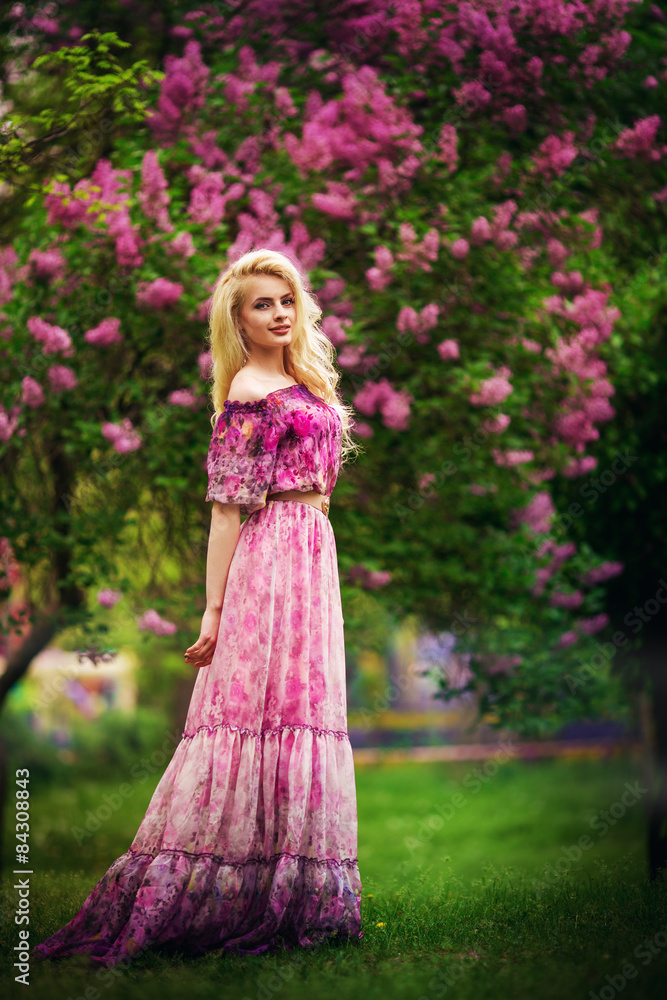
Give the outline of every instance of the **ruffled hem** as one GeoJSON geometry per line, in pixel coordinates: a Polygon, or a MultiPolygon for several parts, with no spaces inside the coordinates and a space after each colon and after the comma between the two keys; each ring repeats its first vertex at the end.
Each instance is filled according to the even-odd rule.
{"type": "Polygon", "coordinates": [[[330,735],[348,742],[349,738],[348,730],[336,730],[313,726],[309,724],[299,723],[283,723],[278,726],[264,728],[258,731],[247,727],[238,726],[227,722],[200,725],[192,732],[183,731],[181,735],[183,739],[192,739],[201,731],[206,731],[210,733],[218,729],[226,729],[232,732],[236,732],[240,735],[248,735],[260,739],[268,735],[279,735],[288,730],[294,732],[305,730],[309,731],[316,735],[330,735]]]}
{"type": "Polygon", "coordinates": [[[70,922],[32,950],[38,958],[49,959],[84,953],[99,964],[129,963],[149,947],[165,946],[196,955],[217,950],[245,954],[259,954],[271,948],[311,948],[330,938],[359,941],[363,936],[360,917],[361,883],[356,859],[319,859],[283,852],[272,857],[230,861],[211,854],[195,854],[179,850],[160,850],[155,856],[130,850],[115,861],[70,922]]]}
{"type": "Polygon", "coordinates": [[[344,739],[307,727],[285,725],[259,739],[256,735],[223,725],[186,723],[187,736],[181,740],[157,786],[130,849],[154,855],[169,848],[227,859],[265,858],[287,852],[321,858],[347,858],[355,856],[357,827],[353,756],[348,736],[344,739]]]}
{"type": "Polygon", "coordinates": [[[274,396],[278,396],[284,392],[298,389],[305,390],[311,395],[307,387],[299,383],[296,383],[289,386],[282,387],[269,393],[265,396],[255,400],[243,401],[227,399],[223,404],[223,409],[245,412],[247,410],[262,409],[270,405],[270,402],[274,396]]]}

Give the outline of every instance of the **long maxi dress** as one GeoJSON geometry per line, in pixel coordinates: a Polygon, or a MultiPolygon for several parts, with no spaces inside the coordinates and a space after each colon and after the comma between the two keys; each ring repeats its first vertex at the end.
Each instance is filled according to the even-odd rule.
{"type": "Polygon", "coordinates": [[[182,737],[154,793],[130,849],[112,864],[72,919],[33,950],[45,959],[83,952],[104,966],[131,961],[148,947],[168,945],[195,955],[214,950],[260,954],[272,945],[311,947],[329,938],[359,940],[362,936],[360,914],[361,884],[357,858],[357,817],[354,767],[347,727],[343,621],[334,532],[326,514],[313,505],[297,500],[266,501],[268,492],[315,489],[329,497],[340,470],[342,429],[339,414],[305,386],[297,383],[252,402],[227,401],[214,426],[207,459],[207,500],[238,504],[245,515],[229,570],[215,650],[210,664],[198,670],[182,737]]]}

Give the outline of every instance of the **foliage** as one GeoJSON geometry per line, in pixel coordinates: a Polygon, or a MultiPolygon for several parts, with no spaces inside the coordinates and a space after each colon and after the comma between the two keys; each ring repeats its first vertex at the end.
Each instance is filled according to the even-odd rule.
{"type": "Polygon", "coordinates": [[[64,46],[33,58],[30,67],[33,90],[46,96],[49,104],[25,111],[12,110],[10,119],[4,124],[0,133],[0,173],[14,186],[18,185],[24,192],[42,193],[41,177],[58,171],[66,178],[78,169],[82,143],[91,148],[91,136],[98,140],[121,124],[126,126],[144,121],[147,105],[143,93],[147,86],[164,78],[164,74],[150,69],[145,60],[134,63],[126,70],[111,50],[112,46],[131,48],[130,43],[120,40],[115,34],[93,31],[81,36],[82,45],[64,46]],[[57,104],[53,99],[54,94],[59,95],[57,104]]]}
{"type": "MultiPolygon", "coordinates": [[[[149,109],[144,126],[117,121],[109,154],[74,184],[56,174],[28,205],[14,242],[3,249],[5,332],[1,465],[6,483],[0,529],[27,579],[30,606],[47,605],[55,592],[75,623],[89,614],[62,597],[95,584],[147,603],[166,596],[164,581],[135,591],[118,571],[151,511],[164,520],[164,547],[179,566],[178,629],[194,621],[201,594],[204,513],[194,483],[205,457],[208,357],[202,353],[207,297],[222,266],[257,244],[291,253],[308,275],[324,311],[324,329],[337,347],[344,393],[354,402],[365,453],[339,480],[331,507],[345,585],[367,589],[395,616],[416,612],[430,629],[455,631],[485,711],[527,733],[541,733],[571,718],[621,711],[621,697],[597,646],[608,619],[601,585],[624,568],[571,536],[563,486],[591,473],[599,460],[586,449],[614,415],[612,370],[636,371],[627,354],[625,318],[613,301],[615,273],[633,274],[636,248],[619,260],[624,225],[632,212],[637,235],[649,231],[663,211],[664,155],[653,85],[663,71],[643,13],[631,3],[603,3],[578,15],[557,1],[550,13],[525,2],[499,11],[495,5],[419,4],[349,3],[317,8],[305,1],[293,5],[251,2],[238,12],[212,5],[182,12],[161,83],[132,107],[149,109]],[[620,88],[627,120],[610,113],[620,88]],[[639,63],[628,28],[637,28],[639,63]],[[638,216],[633,196],[646,191],[638,216]]],[[[100,82],[77,79],[78,94],[100,82]]],[[[142,557],[161,561],[153,546],[142,557]]]]}
{"type": "Polygon", "coordinates": [[[31,786],[52,786],[61,789],[69,785],[72,774],[82,781],[98,780],[100,774],[124,776],[143,757],[147,757],[170,736],[170,752],[181,736],[170,730],[168,717],[154,709],[137,708],[135,712],[107,711],[95,720],[79,719],[70,726],[68,732],[41,732],[33,726],[39,722],[38,716],[14,709],[9,705],[3,716],[3,736],[9,747],[11,759],[29,770],[31,786]]]}

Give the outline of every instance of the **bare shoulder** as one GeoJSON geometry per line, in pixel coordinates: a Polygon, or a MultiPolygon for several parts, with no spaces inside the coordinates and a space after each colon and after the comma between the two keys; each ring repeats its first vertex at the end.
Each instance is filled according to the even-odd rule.
{"type": "Polygon", "coordinates": [[[250,402],[259,400],[263,398],[268,394],[264,385],[251,373],[241,370],[235,376],[231,382],[228,399],[241,402],[250,402]]]}

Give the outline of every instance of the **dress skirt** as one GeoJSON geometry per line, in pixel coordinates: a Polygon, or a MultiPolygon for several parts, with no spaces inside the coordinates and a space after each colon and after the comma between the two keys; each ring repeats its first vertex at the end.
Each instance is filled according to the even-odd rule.
{"type": "Polygon", "coordinates": [[[195,955],[215,950],[258,954],[272,946],[311,947],[329,938],[361,939],[361,884],[357,858],[357,821],[354,767],[347,726],[343,622],[334,533],[326,514],[302,500],[271,501],[244,520],[229,571],[215,650],[210,664],[198,670],[182,738],[155,791],[130,849],[113,863],[71,921],[33,950],[45,959],[84,952],[103,965],[128,962],[153,945],[174,947],[195,955]]]}

